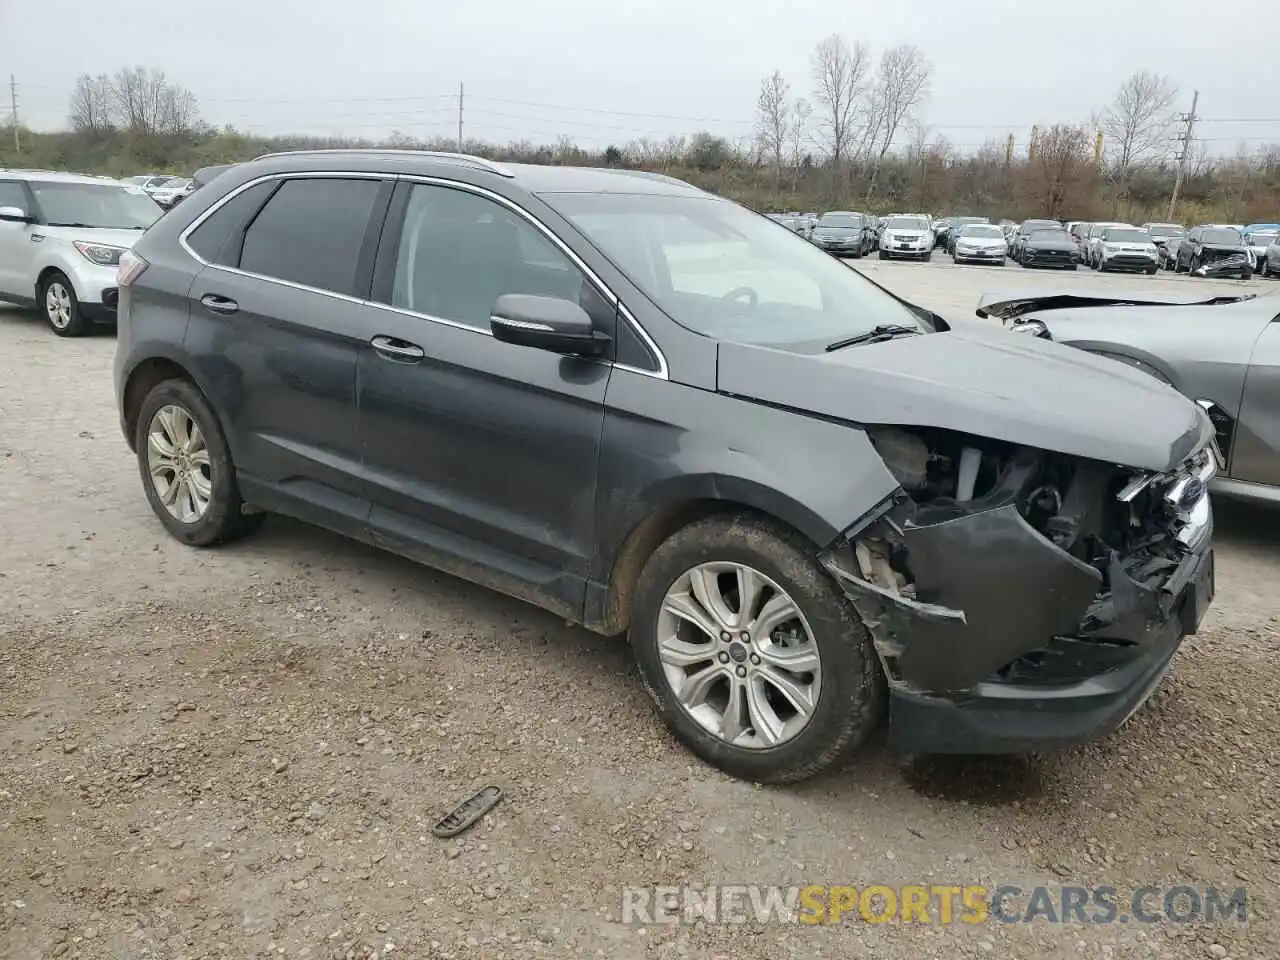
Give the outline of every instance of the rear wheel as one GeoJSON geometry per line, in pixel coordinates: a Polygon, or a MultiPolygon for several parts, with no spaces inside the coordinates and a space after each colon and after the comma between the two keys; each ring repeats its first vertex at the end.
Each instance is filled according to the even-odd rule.
{"type": "Polygon", "coordinates": [[[664,722],[677,738],[703,760],[736,777],[768,784],[801,781],[845,759],[875,727],[882,713],[886,687],[869,636],[854,609],[799,536],[753,516],[711,517],[678,531],[655,551],[640,576],[629,635],[643,681],[664,722]]]}
{"type": "Polygon", "coordinates": [[[64,274],[54,271],[41,284],[40,298],[46,319],[55,334],[64,337],[77,337],[86,335],[92,327],[92,323],[83,315],[74,287],[64,274]]]}
{"type": "Polygon", "coordinates": [[[174,538],[191,546],[209,546],[243,537],[262,523],[262,513],[245,513],[228,445],[217,417],[201,392],[187,380],[167,380],[154,387],[142,403],[136,429],[135,448],[145,492],[154,512],[174,538]]]}

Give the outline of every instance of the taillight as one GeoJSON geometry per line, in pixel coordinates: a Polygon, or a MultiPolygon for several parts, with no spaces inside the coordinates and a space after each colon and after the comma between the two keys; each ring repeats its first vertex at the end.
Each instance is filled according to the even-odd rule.
{"type": "Polygon", "coordinates": [[[149,265],[147,261],[130,250],[121,255],[117,275],[117,284],[119,288],[129,288],[141,275],[149,265]]]}

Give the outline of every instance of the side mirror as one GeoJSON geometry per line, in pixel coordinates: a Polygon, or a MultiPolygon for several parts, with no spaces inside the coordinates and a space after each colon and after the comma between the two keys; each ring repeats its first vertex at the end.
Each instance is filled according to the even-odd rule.
{"type": "Polygon", "coordinates": [[[611,338],[594,328],[591,318],[579,304],[566,299],[518,294],[506,294],[498,298],[491,312],[490,325],[493,336],[500,341],[568,355],[599,356],[608,352],[611,338]]]}
{"type": "Polygon", "coordinates": [[[21,208],[13,206],[0,206],[0,221],[27,223],[32,223],[34,219],[21,208]]]}

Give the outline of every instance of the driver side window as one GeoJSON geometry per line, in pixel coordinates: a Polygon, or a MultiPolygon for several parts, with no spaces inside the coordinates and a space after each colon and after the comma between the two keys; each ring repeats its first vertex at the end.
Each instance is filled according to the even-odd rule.
{"type": "Polygon", "coordinates": [[[488,331],[491,311],[498,297],[509,293],[564,298],[582,306],[601,330],[614,335],[614,311],[563,252],[527,220],[499,203],[469,191],[439,185],[413,184],[407,205],[398,249],[390,299],[392,306],[488,331]]]}

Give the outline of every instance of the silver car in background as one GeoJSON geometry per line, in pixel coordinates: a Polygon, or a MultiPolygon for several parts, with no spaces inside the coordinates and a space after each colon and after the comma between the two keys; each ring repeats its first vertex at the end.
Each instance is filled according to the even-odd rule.
{"type": "Polygon", "coordinates": [[[999,319],[1011,332],[1050,340],[1124,363],[1168,384],[1204,408],[1215,428],[1220,463],[1209,489],[1219,495],[1280,505],[1280,326],[1280,292],[1183,301],[1150,297],[1128,298],[1083,295],[1068,291],[1026,295],[988,295],[978,305],[977,316],[999,319]]]}
{"type": "Polygon", "coordinates": [[[954,263],[987,263],[999,266],[1005,266],[1008,249],[1003,230],[998,226],[989,224],[968,224],[961,228],[955,239],[952,256],[954,263]]]}

